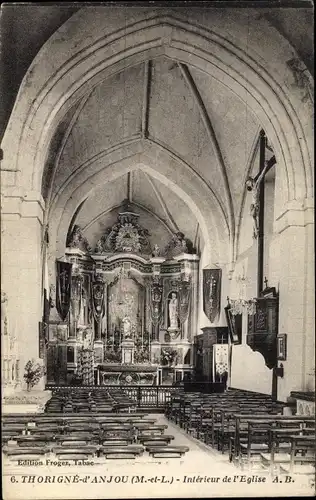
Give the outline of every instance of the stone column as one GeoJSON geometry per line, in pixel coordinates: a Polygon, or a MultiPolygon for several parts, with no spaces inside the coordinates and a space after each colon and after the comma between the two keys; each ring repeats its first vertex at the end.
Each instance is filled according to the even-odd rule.
{"type": "MultiPolygon", "coordinates": [[[[21,369],[23,373],[26,362],[31,359],[43,363],[39,358],[39,323],[42,318],[42,263],[41,244],[44,203],[41,194],[33,191],[26,192],[14,187],[5,186],[1,195],[2,215],[2,235],[1,239],[2,261],[2,288],[8,295],[8,322],[15,325],[18,347],[21,357],[21,369]]],[[[42,388],[44,384],[43,378],[36,389],[42,388]]]]}
{"type": "Polygon", "coordinates": [[[315,336],[314,325],[315,321],[314,316],[313,263],[314,259],[312,246],[313,234],[313,205],[311,200],[297,201],[288,204],[283,214],[276,220],[275,228],[278,235],[270,249],[270,258],[275,267],[274,274],[278,274],[280,299],[279,312],[279,333],[287,333],[287,355],[286,360],[282,361],[284,368],[284,378],[278,378],[278,399],[285,400],[289,396],[291,391],[300,390],[308,390],[312,375],[311,371],[314,366],[315,336]]]}

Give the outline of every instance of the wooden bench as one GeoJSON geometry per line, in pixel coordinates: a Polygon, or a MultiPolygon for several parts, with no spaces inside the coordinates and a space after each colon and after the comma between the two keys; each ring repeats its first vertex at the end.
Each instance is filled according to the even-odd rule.
{"type": "Polygon", "coordinates": [[[147,445],[149,445],[149,442],[154,443],[161,443],[161,445],[167,444],[171,443],[169,442],[174,439],[174,436],[170,435],[160,434],[162,435],[139,435],[137,436],[137,440],[146,446],[147,445]]]}
{"type": "Polygon", "coordinates": [[[3,451],[4,455],[11,459],[16,461],[21,460],[38,460],[42,458],[46,454],[50,452],[50,448],[46,447],[29,447],[10,446],[6,447],[3,447],[3,451]]]}
{"type": "Polygon", "coordinates": [[[145,448],[152,457],[167,458],[175,458],[183,456],[185,453],[189,451],[189,447],[185,446],[160,446],[162,447],[154,446],[149,446],[145,448]]]}
{"type": "Polygon", "coordinates": [[[130,438],[123,438],[125,439],[116,438],[112,437],[114,438],[111,438],[102,442],[102,446],[106,447],[110,447],[117,446],[117,447],[126,446],[134,443],[134,439],[130,438]]]}
{"type": "Polygon", "coordinates": [[[20,443],[24,445],[30,443],[37,443],[40,445],[38,446],[43,446],[43,442],[45,443],[53,442],[55,439],[55,434],[52,433],[44,435],[42,434],[37,434],[22,436],[17,436],[15,439],[19,445],[20,443]]]}
{"type": "Polygon", "coordinates": [[[164,424],[158,425],[148,425],[144,424],[146,425],[140,425],[134,426],[136,429],[138,433],[145,434],[162,434],[168,426],[164,424]]]}
{"type": "Polygon", "coordinates": [[[66,446],[57,446],[52,448],[52,452],[59,458],[61,458],[61,454],[64,458],[68,455],[73,455],[73,456],[77,455],[94,456],[96,455],[98,451],[98,447],[94,446],[87,445],[85,446],[73,446],[71,442],[69,446],[65,445],[66,446]]]}
{"type": "Polygon", "coordinates": [[[118,459],[134,458],[142,455],[144,451],[144,447],[139,445],[113,446],[100,446],[100,453],[107,458],[118,459]]]}

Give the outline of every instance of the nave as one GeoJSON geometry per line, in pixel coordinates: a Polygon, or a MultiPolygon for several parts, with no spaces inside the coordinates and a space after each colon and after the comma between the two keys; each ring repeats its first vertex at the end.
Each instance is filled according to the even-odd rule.
{"type": "Polygon", "coordinates": [[[155,467],[159,466],[159,485],[171,482],[171,477],[178,477],[181,487],[191,488],[198,483],[202,490],[202,496],[208,496],[213,488],[225,481],[248,484],[254,485],[260,483],[265,489],[277,482],[284,483],[298,481],[301,488],[311,488],[315,472],[315,422],[313,417],[285,414],[289,406],[279,402],[275,402],[267,395],[231,389],[219,394],[186,393],[180,388],[172,394],[163,414],[138,411],[133,400],[116,389],[108,393],[95,389],[79,393],[60,391],[46,404],[46,413],[31,415],[4,415],[2,423],[2,443],[4,462],[16,477],[38,476],[40,481],[46,481],[45,477],[53,477],[57,470],[63,477],[78,473],[78,465],[81,476],[92,472],[95,478],[102,472],[103,481],[114,486],[114,477],[138,466],[140,477],[155,474],[155,467]],[[103,477],[105,466],[107,479],[103,477]]]}
{"type": "Polygon", "coordinates": [[[1,125],[1,249],[2,447],[7,498],[26,498],[132,497],[282,495],[305,495],[314,480],[315,442],[315,339],[313,139],[314,108],[313,89],[313,11],[307,0],[293,0],[297,6],[288,9],[291,0],[254,4],[243,0],[241,9],[230,1],[188,7],[188,2],[126,6],[109,4],[78,7],[27,5],[4,9],[3,61],[5,122],[1,125]],[[118,482],[102,478],[110,473],[118,482]]]}

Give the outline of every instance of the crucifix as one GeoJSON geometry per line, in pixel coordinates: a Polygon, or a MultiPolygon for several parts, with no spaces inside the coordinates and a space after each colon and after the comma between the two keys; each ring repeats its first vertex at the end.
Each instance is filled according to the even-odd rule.
{"type": "Polygon", "coordinates": [[[267,147],[267,139],[264,131],[261,129],[260,137],[259,173],[254,177],[249,177],[246,181],[246,186],[247,190],[252,192],[252,201],[250,211],[253,218],[253,238],[258,240],[258,260],[257,283],[257,296],[259,296],[262,291],[263,283],[263,263],[264,241],[264,180],[266,175],[276,163],[276,159],[274,155],[268,160],[265,160],[265,154],[267,147]]]}
{"type": "Polygon", "coordinates": [[[259,221],[260,205],[261,201],[260,198],[261,184],[263,184],[264,178],[271,168],[276,164],[276,160],[274,155],[270,160],[264,162],[264,166],[255,177],[249,177],[246,181],[246,187],[248,191],[252,192],[252,202],[250,208],[250,213],[253,218],[253,238],[257,240],[259,233],[259,221]]]}

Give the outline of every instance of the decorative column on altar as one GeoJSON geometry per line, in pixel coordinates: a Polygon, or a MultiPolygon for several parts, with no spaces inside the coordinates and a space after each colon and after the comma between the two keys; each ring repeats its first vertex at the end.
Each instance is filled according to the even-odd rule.
{"type": "Polygon", "coordinates": [[[171,341],[178,353],[176,366],[174,368],[176,380],[181,380],[190,375],[193,370],[193,359],[192,338],[195,331],[197,323],[198,279],[198,271],[199,257],[195,254],[181,253],[173,258],[181,264],[181,275],[178,282],[177,307],[177,314],[179,321],[179,326],[180,334],[171,336],[171,341]]]}
{"type": "Polygon", "coordinates": [[[163,287],[161,279],[161,266],[166,259],[165,257],[159,257],[159,249],[157,244],[154,249],[153,256],[150,260],[151,264],[152,264],[153,274],[152,280],[150,286],[150,312],[152,328],[151,357],[152,363],[159,363],[160,357],[159,327],[162,317],[162,303],[163,287]]]}
{"type": "Polygon", "coordinates": [[[94,350],[95,359],[96,359],[98,363],[102,363],[104,359],[104,344],[102,338],[102,322],[105,311],[106,285],[102,275],[98,274],[95,280],[91,285],[92,297],[92,306],[95,323],[94,350]]]}

